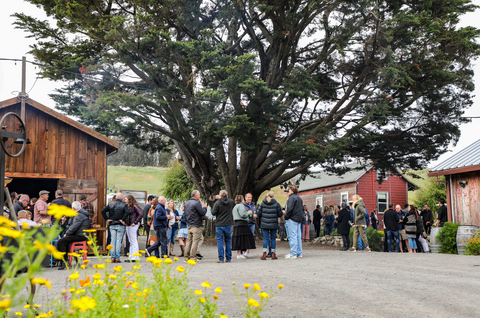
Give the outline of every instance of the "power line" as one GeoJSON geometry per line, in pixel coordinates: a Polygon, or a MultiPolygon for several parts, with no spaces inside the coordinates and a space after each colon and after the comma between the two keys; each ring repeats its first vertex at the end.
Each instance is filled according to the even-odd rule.
{"type": "MultiPolygon", "coordinates": [[[[159,94],[187,99],[191,99],[199,101],[230,105],[234,107],[238,105],[225,101],[220,101],[192,96],[185,96],[168,92],[155,90],[148,88],[123,83],[119,84],[118,82],[95,78],[95,77],[77,72],[68,71],[51,66],[27,60],[26,62],[41,67],[53,69],[53,70],[86,78],[96,82],[109,83],[135,89],[139,91],[148,91],[154,94],[158,93],[159,94]]],[[[313,114],[337,117],[360,117],[354,119],[369,118],[405,118],[404,116],[390,115],[378,115],[356,114],[332,114],[325,111],[311,112],[313,111],[304,111],[303,114],[313,114]]],[[[0,58],[0,61],[6,61],[21,62],[21,59],[0,58]]],[[[462,116],[461,119],[478,119],[480,116],[462,116]]],[[[258,107],[262,110],[266,110],[270,109],[278,111],[280,109],[270,107],[258,107]]],[[[420,119],[425,118],[425,116],[409,116],[408,119],[420,119]]],[[[33,89],[39,77],[38,75],[32,87],[29,92],[33,89]]],[[[246,112],[248,107],[243,106],[246,112]]]]}

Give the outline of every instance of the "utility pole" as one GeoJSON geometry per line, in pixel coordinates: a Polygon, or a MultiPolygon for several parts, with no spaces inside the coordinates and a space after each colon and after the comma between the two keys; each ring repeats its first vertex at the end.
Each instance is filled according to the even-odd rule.
{"type": "Polygon", "coordinates": [[[22,58],[22,74],[21,91],[19,95],[19,97],[21,100],[21,116],[20,116],[23,122],[25,122],[25,102],[28,97],[26,93],[26,58],[24,55],[22,58]]]}

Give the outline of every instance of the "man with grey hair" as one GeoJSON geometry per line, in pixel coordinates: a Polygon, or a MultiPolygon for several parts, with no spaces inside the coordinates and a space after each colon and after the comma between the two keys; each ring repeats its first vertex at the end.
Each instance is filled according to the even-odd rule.
{"type": "Polygon", "coordinates": [[[74,217],[71,221],[68,229],[64,237],[58,240],[57,247],[58,250],[65,253],[64,260],[58,269],[61,270],[65,269],[67,267],[65,265],[68,259],[68,255],[69,245],[74,242],[79,242],[87,240],[84,231],[90,228],[89,213],[85,210],[81,208],[81,202],[75,201],[72,205],[72,209],[78,212],[77,216],[74,217]]]}
{"type": "Polygon", "coordinates": [[[72,208],[72,206],[70,202],[63,197],[63,191],[60,189],[59,189],[55,191],[55,195],[56,199],[51,202],[54,204],[55,204],[72,208]]]}
{"type": "Polygon", "coordinates": [[[16,213],[18,219],[18,213],[26,208],[30,200],[29,196],[27,195],[23,195],[18,199],[20,200],[16,201],[14,205],[13,205],[15,213],[16,213]]]}
{"type": "Polygon", "coordinates": [[[184,208],[184,212],[186,221],[188,228],[188,239],[184,255],[186,262],[191,258],[195,258],[197,253],[198,246],[202,236],[203,220],[203,216],[205,216],[207,211],[207,204],[202,206],[202,202],[200,198],[200,192],[197,190],[193,190],[191,194],[191,198],[185,203],[184,208]]]}
{"type": "Polygon", "coordinates": [[[21,229],[27,229],[31,227],[34,227],[39,226],[38,224],[28,218],[28,212],[24,210],[20,210],[17,215],[18,224],[23,228],[21,229]]]}
{"type": "Polygon", "coordinates": [[[108,205],[101,211],[102,215],[106,221],[110,228],[111,239],[111,243],[113,247],[111,254],[111,258],[113,263],[120,263],[120,255],[122,243],[123,236],[125,229],[125,223],[129,216],[129,209],[127,205],[123,202],[123,193],[118,193],[116,196],[116,200],[108,205]]]}
{"type": "Polygon", "coordinates": [[[167,217],[165,209],[166,199],[163,195],[158,198],[158,204],[155,209],[153,224],[154,225],[154,229],[158,237],[158,239],[153,245],[146,249],[147,256],[150,256],[154,250],[156,258],[160,257],[159,253],[158,248],[161,247],[161,257],[168,257],[168,240],[167,233],[168,221],[174,218],[174,216],[169,214],[167,217]]]}
{"type": "Polygon", "coordinates": [[[232,253],[231,250],[231,228],[233,221],[232,214],[232,210],[235,204],[232,199],[228,198],[228,194],[226,190],[221,190],[219,194],[221,198],[216,201],[213,207],[212,211],[212,215],[216,217],[216,234],[218,254],[219,259],[216,263],[224,263],[224,257],[226,257],[226,262],[231,262],[232,253]],[[225,250],[224,247],[224,240],[225,242],[225,250]]]}

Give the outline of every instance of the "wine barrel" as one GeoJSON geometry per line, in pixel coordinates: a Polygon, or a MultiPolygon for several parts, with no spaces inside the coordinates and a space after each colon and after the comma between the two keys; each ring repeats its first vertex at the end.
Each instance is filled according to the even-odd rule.
{"type": "Polygon", "coordinates": [[[464,255],[466,242],[467,243],[472,237],[472,236],[479,228],[478,226],[470,225],[462,225],[458,227],[458,229],[456,237],[457,249],[459,255],[464,255]]]}
{"type": "Polygon", "coordinates": [[[433,253],[438,253],[439,251],[440,243],[436,238],[437,234],[438,235],[440,228],[436,227],[435,227],[431,229],[430,238],[430,252],[433,253]]]}

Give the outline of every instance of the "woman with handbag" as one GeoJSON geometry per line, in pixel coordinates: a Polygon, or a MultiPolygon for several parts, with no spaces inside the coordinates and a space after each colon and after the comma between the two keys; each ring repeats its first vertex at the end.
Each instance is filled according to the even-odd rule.
{"type": "Polygon", "coordinates": [[[158,235],[154,229],[153,224],[153,220],[155,212],[155,209],[158,204],[158,197],[155,197],[153,201],[152,205],[147,215],[147,223],[150,228],[150,234],[147,242],[147,246],[151,246],[152,245],[158,240],[158,235]]]}
{"type": "Polygon", "coordinates": [[[129,259],[125,260],[125,262],[132,262],[140,259],[138,256],[133,254],[138,254],[139,248],[138,246],[137,233],[139,227],[139,223],[140,223],[143,217],[143,213],[138,204],[135,198],[131,195],[125,195],[125,203],[129,209],[129,217],[126,223],[126,233],[128,237],[130,243],[129,254],[129,259]]]}

